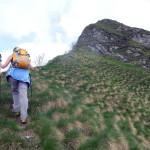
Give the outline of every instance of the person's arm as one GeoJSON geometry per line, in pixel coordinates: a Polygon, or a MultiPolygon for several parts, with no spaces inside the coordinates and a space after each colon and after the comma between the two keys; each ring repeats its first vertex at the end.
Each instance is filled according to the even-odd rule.
{"type": "Polygon", "coordinates": [[[7,59],[5,63],[3,64],[0,63],[0,67],[3,69],[7,67],[10,62],[11,62],[13,55],[10,55],[7,59]]]}

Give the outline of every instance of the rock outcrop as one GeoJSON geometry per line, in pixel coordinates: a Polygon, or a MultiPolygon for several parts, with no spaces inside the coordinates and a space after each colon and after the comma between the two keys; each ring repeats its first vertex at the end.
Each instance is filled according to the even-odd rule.
{"type": "Polygon", "coordinates": [[[116,21],[108,19],[103,19],[105,20],[98,21],[97,23],[88,25],[83,31],[82,33],[79,37],[75,46],[74,45],[74,49],[81,48],[89,50],[95,51],[103,55],[108,55],[125,62],[129,63],[133,63],[148,69],[150,69],[150,32],[143,29],[130,27],[116,21]]]}

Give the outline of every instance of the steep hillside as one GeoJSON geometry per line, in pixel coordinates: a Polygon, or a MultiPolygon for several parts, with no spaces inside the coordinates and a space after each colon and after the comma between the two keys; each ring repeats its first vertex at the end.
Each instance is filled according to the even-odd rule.
{"type": "Polygon", "coordinates": [[[118,150],[122,149],[127,150],[131,149],[140,150],[150,150],[150,89],[150,76],[149,72],[131,65],[122,63],[112,58],[107,57],[103,57],[94,52],[83,50],[80,49],[65,55],[57,57],[42,68],[37,68],[32,74],[32,97],[30,97],[30,89],[29,92],[29,115],[28,126],[24,128],[20,127],[18,122],[12,117],[11,106],[12,101],[8,84],[4,81],[4,74],[2,77],[2,91],[0,115],[0,126],[1,130],[0,135],[0,149],[5,149],[14,150],[19,149],[50,150],[97,150],[101,149],[118,150]]]}
{"type": "Polygon", "coordinates": [[[78,39],[77,43],[74,47],[74,49],[79,48],[83,48],[89,50],[95,51],[103,55],[108,55],[118,59],[127,63],[137,64],[135,65],[141,66],[147,69],[150,69],[150,32],[142,29],[130,27],[116,21],[108,19],[103,19],[105,20],[101,20],[94,24],[91,24],[86,27],[85,28],[78,39]]]}

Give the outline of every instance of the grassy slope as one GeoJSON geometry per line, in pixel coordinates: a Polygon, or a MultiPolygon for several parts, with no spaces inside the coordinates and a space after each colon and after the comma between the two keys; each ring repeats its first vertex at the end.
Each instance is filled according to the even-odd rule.
{"type": "Polygon", "coordinates": [[[10,89],[7,83],[2,79],[2,96],[0,114],[0,126],[1,130],[0,137],[0,149],[24,149],[65,150],[77,149],[80,150],[115,149],[115,150],[126,149],[146,150],[150,149],[150,120],[149,116],[150,112],[150,91],[149,87],[150,79],[150,73],[143,70],[127,64],[122,63],[110,58],[104,58],[94,53],[81,50],[72,53],[57,57],[50,63],[32,73],[33,91],[32,99],[29,92],[29,124],[26,128],[21,128],[16,120],[12,119],[11,108],[11,101],[10,89]],[[28,135],[32,135],[32,139],[29,141],[24,138],[28,135]]]}

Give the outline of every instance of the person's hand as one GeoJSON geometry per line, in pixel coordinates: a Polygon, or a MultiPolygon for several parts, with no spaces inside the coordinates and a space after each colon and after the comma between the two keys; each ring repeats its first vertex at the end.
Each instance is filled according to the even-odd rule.
{"type": "Polygon", "coordinates": [[[31,64],[28,68],[30,70],[34,70],[34,68],[31,64]]]}

